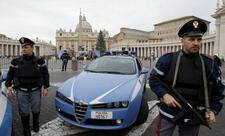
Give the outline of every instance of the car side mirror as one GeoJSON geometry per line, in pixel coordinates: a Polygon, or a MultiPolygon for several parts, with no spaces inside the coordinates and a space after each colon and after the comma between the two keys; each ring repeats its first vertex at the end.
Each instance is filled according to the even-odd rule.
{"type": "Polygon", "coordinates": [[[85,71],[87,70],[87,65],[83,65],[84,72],[85,71]]]}
{"type": "Polygon", "coordinates": [[[145,74],[149,72],[149,70],[145,68],[142,69],[140,74],[145,74]]]}

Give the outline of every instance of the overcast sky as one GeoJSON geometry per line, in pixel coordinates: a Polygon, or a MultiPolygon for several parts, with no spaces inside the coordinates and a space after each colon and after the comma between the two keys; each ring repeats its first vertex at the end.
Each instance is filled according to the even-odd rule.
{"type": "Polygon", "coordinates": [[[83,15],[85,14],[87,21],[91,24],[93,31],[96,30],[105,29],[109,31],[109,35],[112,36],[119,33],[121,27],[125,27],[147,31],[154,31],[154,24],[173,19],[185,16],[196,16],[211,22],[211,31],[215,30],[215,19],[210,16],[215,13],[217,0],[0,0],[0,33],[8,36],[14,39],[19,39],[22,35],[33,39],[37,37],[48,42],[51,40],[55,45],[55,35],[56,29],[62,28],[69,32],[70,28],[74,31],[79,21],[80,7],[83,15]]]}

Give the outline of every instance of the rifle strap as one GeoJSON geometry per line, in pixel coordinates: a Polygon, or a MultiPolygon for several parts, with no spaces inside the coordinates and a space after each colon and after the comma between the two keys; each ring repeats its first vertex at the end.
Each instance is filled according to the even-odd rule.
{"type": "Polygon", "coordinates": [[[205,64],[203,59],[201,55],[199,54],[202,65],[203,79],[204,89],[205,103],[206,111],[209,115],[210,111],[209,110],[210,108],[209,104],[208,89],[206,75],[205,64]]]}
{"type": "Polygon", "coordinates": [[[178,56],[178,59],[177,59],[175,71],[174,78],[172,86],[172,88],[174,88],[176,84],[177,76],[179,68],[180,60],[181,56],[183,56],[183,54],[181,51],[178,56]]]}

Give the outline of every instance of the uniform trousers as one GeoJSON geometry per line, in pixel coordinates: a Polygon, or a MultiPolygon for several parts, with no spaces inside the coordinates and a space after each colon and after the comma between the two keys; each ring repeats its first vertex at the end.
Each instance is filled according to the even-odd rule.
{"type": "MultiPolygon", "coordinates": [[[[174,131],[176,127],[176,124],[163,118],[160,115],[158,118],[157,131],[156,129],[157,136],[172,136],[174,131]]],[[[178,127],[179,131],[179,136],[198,136],[199,131],[200,127],[200,125],[195,126],[186,128],[182,127],[178,127]]]]}
{"type": "Polygon", "coordinates": [[[66,72],[68,60],[63,60],[62,69],[63,72],[65,70],[66,72]]]}
{"type": "Polygon", "coordinates": [[[31,110],[33,114],[39,113],[40,112],[41,100],[41,89],[38,89],[38,90],[30,92],[29,91],[27,92],[19,90],[17,90],[17,96],[19,112],[20,116],[29,116],[30,111],[29,109],[31,105],[31,110]]]}

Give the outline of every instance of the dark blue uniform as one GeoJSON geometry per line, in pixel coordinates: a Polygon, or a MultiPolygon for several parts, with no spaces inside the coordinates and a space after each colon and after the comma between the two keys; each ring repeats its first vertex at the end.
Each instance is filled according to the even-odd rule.
{"type": "MultiPolygon", "coordinates": [[[[205,63],[206,72],[208,83],[210,83],[212,87],[212,95],[211,93],[212,98],[210,102],[210,109],[216,113],[217,114],[221,111],[222,107],[222,103],[220,102],[224,97],[223,93],[224,89],[224,85],[221,82],[221,74],[219,69],[217,65],[214,60],[206,56],[202,55],[205,63]]],[[[165,75],[169,73],[168,72],[171,66],[171,63],[173,56],[174,53],[168,53],[167,55],[161,56],[153,69],[151,73],[151,75],[154,75],[160,78],[160,79],[164,79],[165,75]]],[[[159,80],[158,80],[152,76],[151,76],[149,82],[149,84],[152,90],[158,97],[158,98],[162,98],[166,93],[169,93],[169,90],[165,89],[162,85],[159,80]]],[[[172,119],[180,110],[179,108],[169,107],[165,104],[163,104],[160,108],[160,116],[165,119],[171,121],[171,117],[172,119]]],[[[186,125],[184,120],[179,120],[177,125],[184,126],[185,128],[186,125]]],[[[194,74],[192,73],[187,73],[190,74],[194,74]]]]}
{"type": "Polygon", "coordinates": [[[16,58],[11,61],[11,65],[9,69],[7,78],[5,84],[7,88],[12,86],[16,90],[18,103],[19,111],[21,118],[24,130],[24,135],[30,135],[29,118],[30,109],[30,105],[31,105],[31,109],[33,116],[33,127],[35,132],[39,132],[39,119],[41,103],[42,89],[42,85],[46,90],[49,86],[49,74],[44,59],[36,57],[35,58],[34,54],[31,56],[22,56],[18,58],[16,58]]]}
{"type": "MultiPolygon", "coordinates": [[[[11,86],[12,86],[15,75],[18,68],[19,60],[21,58],[15,58],[11,61],[11,65],[9,69],[8,74],[7,81],[6,79],[5,85],[7,88],[11,86]]],[[[48,88],[49,86],[49,75],[48,70],[46,66],[45,60],[42,58],[38,58],[37,65],[39,70],[42,74],[43,78],[43,84],[44,88],[48,88]]],[[[30,58],[27,56],[26,56],[26,57],[30,58]]],[[[31,57],[33,57],[32,55],[31,57]]]]}
{"type": "Polygon", "coordinates": [[[68,53],[66,52],[64,52],[61,57],[61,58],[63,62],[62,67],[62,71],[64,71],[65,70],[66,72],[68,60],[70,59],[70,57],[68,53]]]}

